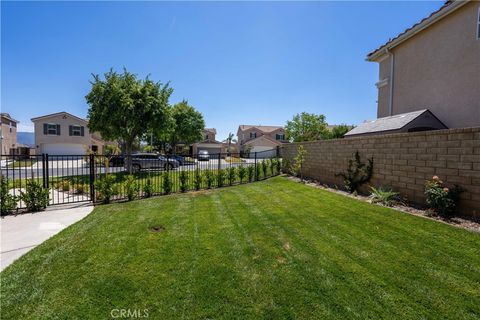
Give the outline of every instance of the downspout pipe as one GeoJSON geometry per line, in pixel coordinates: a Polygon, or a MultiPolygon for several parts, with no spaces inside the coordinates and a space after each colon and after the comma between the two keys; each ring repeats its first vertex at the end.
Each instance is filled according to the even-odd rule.
{"type": "Polygon", "coordinates": [[[388,111],[388,115],[391,116],[393,115],[393,103],[394,83],[394,65],[395,59],[393,52],[392,52],[387,48],[385,53],[389,54],[391,62],[390,67],[390,78],[389,99],[388,111]]]}

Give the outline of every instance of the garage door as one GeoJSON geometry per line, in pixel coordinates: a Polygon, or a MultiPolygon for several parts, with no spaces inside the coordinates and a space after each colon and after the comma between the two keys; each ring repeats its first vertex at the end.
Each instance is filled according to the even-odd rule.
{"type": "Polygon", "coordinates": [[[270,158],[275,157],[276,153],[276,149],[269,146],[254,146],[251,151],[251,157],[256,151],[257,153],[257,158],[270,158]]]}
{"type": "Polygon", "coordinates": [[[218,156],[219,153],[221,153],[221,148],[204,147],[200,147],[199,146],[198,151],[206,150],[209,154],[211,156],[216,155],[214,156],[218,156]]]}
{"type": "Polygon", "coordinates": [[[51,155],[84,155],[86,152],[85,148],[83,144],[43,144],[42,147],[42,152],[51,155]]]}

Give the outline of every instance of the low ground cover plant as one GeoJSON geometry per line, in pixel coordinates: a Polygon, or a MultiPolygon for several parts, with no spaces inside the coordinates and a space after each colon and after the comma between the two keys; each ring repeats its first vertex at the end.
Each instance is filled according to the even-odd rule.
{"type": "Polygon", "coordinates": [[[348,162],[347,172],[343,172],[337,173],[336,176],[340,176],[343,178],[346,190],[351,193],[358,192],[361,185],[367,182],[371,179],[373,172],[373,157],[366,160],[369,162],[366,164],[362,162],[359,154],[358,149],[354,155],[354,159],[350,159],[348,162]]]}
{"type": "Polygon", "coordinates": [[[48,204],[49,200],[49,193],[48,189],[44,188],[40,183],[32,179],[33,180],[27,180],[26,184],[25,191],[20,191],[20,199],[24,202],[26,207],[28,211],[34,211],[32,212],[39,211],[45,209],[48,204]]]}
{"type": "Polygon", "coordinates": [[[401,199],[399,193],[392,190],[388,188],[378,187],[380,188],[371,187],[371,193],[370,197],[372,203],[377,203],[390,207],[401,203],[401,199]]]}
{"type": "Polygon", "coordinates": [[[459,201],[459,196],[464,190],[460,186],[456,185],[450,188],[444,185],[443,181],[437,176],[433,176],[432,179],[427,181],[425,185],[425,189],[426,201],[429,208],[430,213],[437,214],[444,217],[449,218],[453,216],[459,201]]]}

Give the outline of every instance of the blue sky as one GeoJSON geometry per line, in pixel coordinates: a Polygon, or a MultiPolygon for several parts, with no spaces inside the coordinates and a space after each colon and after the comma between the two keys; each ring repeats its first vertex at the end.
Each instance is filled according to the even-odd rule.
{"type": "Polygon", "coordinates": [[[185,98],[203,113],[208,127],[215,127],[219,133],[216,139],[224,139],[229,132],[236,132],[239,124],[282,125],[295,114],[303,111],[325,114],[330,124],[346,123],[356,124],[366,119],[375,118],[377,93],[374,85],[378,77],[378,65],[365,61],[366,54],[438,8],[441,2],[196,2],[1,2],[1,109],[21,121],[20,130],[33,130],[29,118],[65,110],[81,117],[86,117],[88,107],[84,98],[90,87],[91,73],[102,74],[110,68],[120,70],[124,67],[142,77],[150,74],[152,79],[164,82],[170,81],[175,91],[171,99],[172,104],[185,98]]]}

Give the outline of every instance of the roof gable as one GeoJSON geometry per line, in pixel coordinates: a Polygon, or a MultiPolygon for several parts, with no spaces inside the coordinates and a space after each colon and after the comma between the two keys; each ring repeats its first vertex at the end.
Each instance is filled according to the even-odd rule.
{"type": "Polygon", "coordinates": [[[78,117],[67,112],[62,111],[62,112],[55,113],[37,117],[31,119],[32,122],[36,122],[37,121],[46,119],[51,118],[62,116],[66,117],[70,117],[82,122],[83,122],[88,125],[88,121],[85,119],[78,117]]]}
{"type": "Polygon", "coordinates": [[[257,130],[264,133],[271,133],[278,130],[283,129],[283,127],[281,126],[272,126],[252,125],[240,125],[238,131],[239,132],[245,132],[251,130],[257,130]]]}

